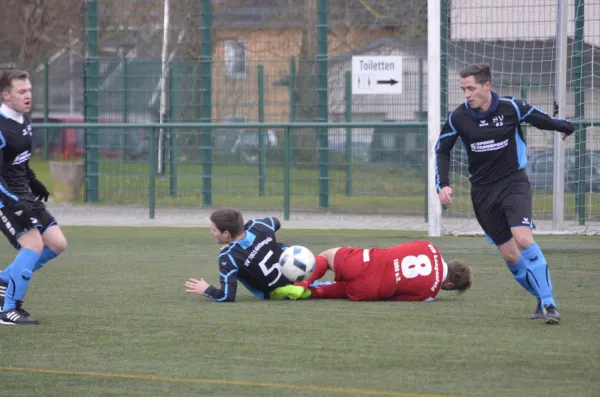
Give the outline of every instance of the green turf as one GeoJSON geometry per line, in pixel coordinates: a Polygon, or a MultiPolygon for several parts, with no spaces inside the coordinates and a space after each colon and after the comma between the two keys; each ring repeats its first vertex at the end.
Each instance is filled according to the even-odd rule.
{"type": "MultiPolygon", "coordinates": [[[[551,265],[556,297],[564,320],[558,327],[528,320],[536,304],[511,278],[499,256],[484,238],[443,238],[434,240],[446,258],[460,257],[474,266],[474,289],[462,297],[445,294],[435,303],[320,301],[285,302],[257,300],[241,286],[236,303],[214,303],[203,297],[185,295],[183,284],[188,277],[205,277],[210,283],[218,280],[216,257],[218,250],[207,229],[66,228],[69,250],[34,276],[25,307],[43,324],[29,327],[0,327],[0,395],[12,396],[294,396],[422,396],[600,396],[599,282],[598,260],[600,248],[597,237],[542,238],[538,239],[551,265]]],[[[281,230],[279,240],[309,246],[314,252],[338,245],[389,246],[420,235],[396,232],[281,230]]],[[[4,241],[0,241],[0,263],[8,263],[15,254],[4,241]]]]}

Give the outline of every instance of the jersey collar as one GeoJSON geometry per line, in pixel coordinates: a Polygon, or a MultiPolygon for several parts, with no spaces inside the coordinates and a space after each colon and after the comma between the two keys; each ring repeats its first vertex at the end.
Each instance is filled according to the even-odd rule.
{"type": "Polygon", "coordinates": [[[483,112],[477,111],[479,110],[474,109],[469,106],[468,102],[465,102],[465,106],[467,107],[468,113],[470,118],[477,120],[483,119],[487,117],[496,111],[498,107],[500,102],[499,96],[496,92],[492,92],[492,102],[490,107],[487,111],[483,112]]]}
{"type": "Polygon", "coordinates": [[[21,124],[22,124],[24,120],[24,116],[21,113],[17,112],[9,107],[5,104],[3,103],[0,107],[0,113],[2,113],[5,117],[13,120],[21,124]]]}

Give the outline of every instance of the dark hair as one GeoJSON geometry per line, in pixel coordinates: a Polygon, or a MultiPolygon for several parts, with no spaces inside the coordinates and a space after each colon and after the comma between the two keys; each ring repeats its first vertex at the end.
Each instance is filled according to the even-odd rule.
{"type": "Polygon", "coordinates": [[[491,72],[490,67],[486,64],[473,64],[460,71],[460,77],[465,78],[470,76],[474,76],[477,83],[484,84],[488,81],[492,82],[491,81],[491,72]]]}
{"type": "Polygon", "coordinates": [[[233,209],[226,208],[228,209],[220,209],[213,212],[210,217],[211,222],[215,224],[216,228],[223,234],[227,230],[230,234],[233,239],[244,231],[244,222],[243,217],[240,211],[233,209]]]}
{"type": "Polygon", "coordinates": [[[13,80],[20,80],[29,79],[29,74],[25,71],[13,69],[11,70],[7,70],[2,72],[0,76],[0,92],[9,92],[12,86],[13,80]]]}
{"type": "Polygon", "coordinates": [[[447,280],[454,284],[451,290],[457,290],[457,294],[462,294],[472,287],[472,271],[470,267],[460,260],[454,259],[447,263],[448,267],[448,271],[447,280]]]}

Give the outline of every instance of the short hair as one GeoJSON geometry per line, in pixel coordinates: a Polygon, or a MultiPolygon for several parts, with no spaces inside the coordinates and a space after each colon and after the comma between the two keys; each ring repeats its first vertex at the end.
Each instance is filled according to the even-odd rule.
{"type": "Polygon", "coordinates": [[[471,65],[464,69],[460,71],[460,77],[465,78],[470,76],[474,76],[477,83],[484,84],[488,81],[492,82],[491,81],[491,70],[488,64],[480,64],[476,63],[471,65]]]}
{"type": "Polygon", "coordinates": [[[10,70],[3,71],[0,75],[0,92],[9,92],[12,86],[13,80],[22,80],[29,79],[29,74],[25,71],[14,69],[10,70]]]}
{"type": "Polygon", "coordinates": [[[447,263],[448,271],[447,280],[453,283],[453,287],[452,290],[456,290],[458,295],[462,294],[472,287],[472,272],[471,268],[462,261],[454,259],[447,263]]]}
{"type": "Polygon", "coordinates": [[[220,209],[213,212],[210,216],[210,220],[221,233],[228,231],[232,237],[235,237],[242,233],[244,229],[244,222],[243,217],[240,211],[233,209],[227,208],[225,209],[220,209]]]}

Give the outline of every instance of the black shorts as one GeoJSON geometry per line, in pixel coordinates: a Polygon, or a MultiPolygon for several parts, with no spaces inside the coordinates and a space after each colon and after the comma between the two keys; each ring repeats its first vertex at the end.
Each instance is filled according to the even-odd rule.
{"type": "Polygon", "coordinates": [[[496,245],[501,245],[509,241],[512,237],[511,227],[523,227],[534,228],[532,217],[532,196],[530,183],[525,172],[520,172],[492,185],[471,185],[471,192],[472,203],[477,220],[489,239],[496,245]]]}
{"type": "Polygon", "coordinates": [[[57,224],[56,220],[47,210],[43,203],[34,199],[26,198],[20,198],[25,202],[27,209],[27,216],[17,216],[11,211],[9,207],[0,208],[0,230],[7,238],[12,245],[18,250],[20,246],[17,240],[19,236],[29,230],[36,228],[43,234],[49,227],[57,224]]]}

